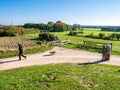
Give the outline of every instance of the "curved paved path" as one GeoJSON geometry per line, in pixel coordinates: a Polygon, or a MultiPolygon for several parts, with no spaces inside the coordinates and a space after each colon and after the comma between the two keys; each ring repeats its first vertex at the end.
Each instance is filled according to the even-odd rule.
{"type": "Polygon", "coordinates": [[[52,49],[56,51],[57,52],[53,55],[50,55],[49,51],[43,53],[39,53],[30,55],[27,55],[27,59],[24,60],[24,59],[20,61],[19,62],[18,57],[7,58],[5,59],[0,59],[0,70],[6,70],[16,68],[27,66],[36,65],[42,65],[46,64],[59,63],[79,63],[81,64],[86,63],[84,64],[89,63],[93,63],[108,64],[116,65],[120,66],[120,56],[115,55],[111,55],[111,59],[112,60],[108,61],[101,62],[101,55],[100,53],[96,53],[84,51],[75,50],[63,48],[57,47],[56,47],[52,49]]]}

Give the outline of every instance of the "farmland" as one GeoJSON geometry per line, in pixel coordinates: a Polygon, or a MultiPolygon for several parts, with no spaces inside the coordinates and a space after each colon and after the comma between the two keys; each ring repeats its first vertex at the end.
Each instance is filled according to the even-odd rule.
{"type": "Polygon", "coordinates": [[[31,54],[41,52],[43,52],[52,48],[53,48],[53,46],[49,46],[49,45],[42,43],[44,44],[38,44],[37,41],[24,38],[25,37],[1,37],[0,40],[0,58],[4,58],[16,56],[18,55],[18,42],[21,42],[23,45],[24,49],[24,53],[27,54],[31,54]]]}
{"type": "Polygon", "coordinates": [[[23,45],[23,47],[26,47],[24,48],[29,47],[36,45],[36,42],[31,40],[26,39],[21,37],[1,37],[0,40],[0,50],[4,50],[2,51],[7,50],[12,50],[17,49],[18,45],[17,46],[18,42],[21,42],[23,45]]]}

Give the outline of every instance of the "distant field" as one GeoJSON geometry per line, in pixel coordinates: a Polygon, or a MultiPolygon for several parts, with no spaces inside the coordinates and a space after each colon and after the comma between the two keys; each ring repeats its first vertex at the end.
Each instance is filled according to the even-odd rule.
{"type": "Polygon", "coordinates": [[[26,39],[21,37],[0,37],[0,50],[8,50],[17,49],[18,47],[18,42],[21,42],[22,43],[24,47],[28,47],[36,45],[36,42],[31,40],[26,39]]]}
{"type": "Polygon", "coordinates": [[[21,68],[10,70],[4,71],[0,71],[0,90],[120,90],[120,67],[118,66],[103,65],[93,64],[56,64],[58,65],[53,64],[52,65],[34,66],[21,68]]]}
{"type": "Polygon", "coordinates": [[[89,31],[101,31],[101,28],[84,28],[84,31],[88,30],[89,31]]]}
{"type": "Polygon", "coordinates": [[[84,36],[87,35],[91,34],[92,32],[94,35],[98,35],[100,33],[105,33],[105,36],[107,36],[113,33],[119,33],[120,35],[120,32],[113,32],[105,31],[101,31],[101,29],[99,28],[85,28],[84,31],[84,36]]]}

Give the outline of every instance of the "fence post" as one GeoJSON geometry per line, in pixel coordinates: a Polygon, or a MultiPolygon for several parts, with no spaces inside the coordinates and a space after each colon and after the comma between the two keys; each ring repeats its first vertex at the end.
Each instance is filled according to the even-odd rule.
{"type": "Polygon", "coordinates": [[[111,52],[112,50],[112,43],[110,43],[111,47],[111,52]]]}
{"type": "Polygon", "coordinates": [[[85,45],[85,40],[84,42],[84,47],[85,45]]]}

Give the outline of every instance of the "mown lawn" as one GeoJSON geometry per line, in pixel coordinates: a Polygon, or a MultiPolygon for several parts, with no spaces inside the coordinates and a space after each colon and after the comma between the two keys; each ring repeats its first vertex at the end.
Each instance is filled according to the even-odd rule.
{"type": "Polygon", "coordinates": [[[10,70],[4,71],[0,71],[0,90],[120,90],[120,67],[118,66],[103,65],[97,64],[51,64],[53,65],[49,65],[37,66],[27,67],[10,70]]]}

